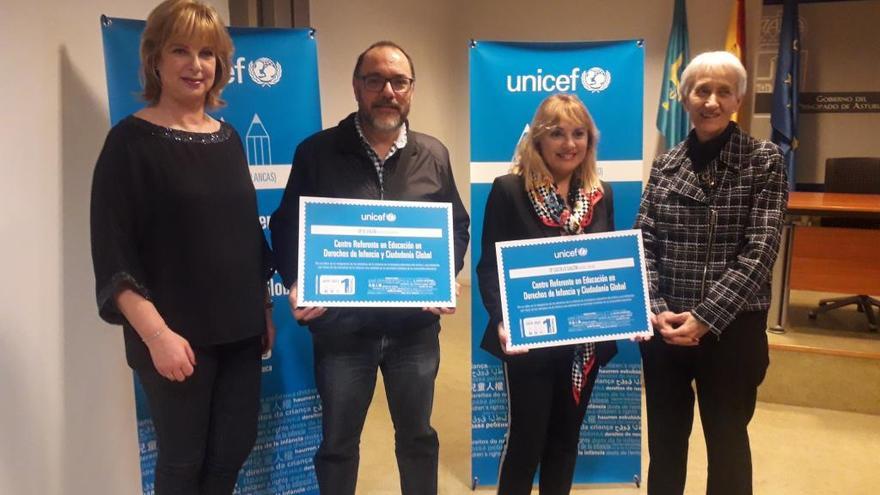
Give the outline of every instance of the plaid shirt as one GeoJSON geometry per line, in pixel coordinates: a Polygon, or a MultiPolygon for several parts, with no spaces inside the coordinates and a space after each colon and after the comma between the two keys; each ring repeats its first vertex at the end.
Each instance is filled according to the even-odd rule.
{"type": "Polygon", "coordinates": [[[384,163],[396,153],[400,149],[404,148],[407,143],[407,134],[406,123],[400,127],[400,133],[384,158],[380,158],[372,146],[367,140],[364,134],[360,121],[359,114],[356,113],[354,121],[357,132],[361,142],[368,156],[372,162],[375,168],[377,173],[380,190],[384,197],[384,163]]]}
{"type": "Polygon", "coordinates": [[[718,336],[741,311],[766,310],[770,303],[770,278],[779,247],[782,224],[787,197],[787,185],[782,155],[775,144],[759,141],[746,134],[737,126],[717,158],[708,164],[715,178],[714,187],[702,187],[687,155],[687,139],[654,160],[634,228],[642,229],[648,273],[652,311],[658,313],[668,310],[676,312],[689,311],[718,336]]]}

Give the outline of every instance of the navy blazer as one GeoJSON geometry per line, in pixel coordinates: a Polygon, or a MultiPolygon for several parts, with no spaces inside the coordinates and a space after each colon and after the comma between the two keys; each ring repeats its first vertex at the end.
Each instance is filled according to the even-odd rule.
{"type": "MultiPolygon", "coordinates": [[[[545,226],[539,219],[525,191],[524,178],[518,175],[508,174],[495,179],[486,204],[481,244],[482,254],[476,269],[479,287],[484,305],[489,313],[489,322],[484,332],[481,344],[483,349],[502,360],[506,360],[512,357],[502,352],[496,326],[502,321],[502,309],[497,271],[497,262],[495,248],[495,242],[561,236],[561,228],[545,226]]],[[[613,193],[609,184],[602,182],[603,197],[595,206],[591,222],[583,233],[614,231],[613,206],[613,193]]],[[[597,361],[601,367],[612,359],[617,351],[616,343],[612,341],[596,344],[597,361]]],[[[549,354],[550,349],[535,349],[520,357],[530,356],[536,358],[543,354],[549,354]]]]}

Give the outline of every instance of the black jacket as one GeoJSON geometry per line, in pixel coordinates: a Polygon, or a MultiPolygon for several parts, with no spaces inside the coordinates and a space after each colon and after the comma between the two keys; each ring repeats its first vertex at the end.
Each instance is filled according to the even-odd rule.
{"type": "MultiPolygon", "coordinates": [[[[270,221],[271,236],[278,269],[287,288],[296,282],[298,264],[299,198],[305,196],[379,200],[424,201],[447,202],[452,203],[455,272],[461,271],[469,238],[469,217],[463,206],[454,181],[447,149],[436,138],[407,129],[407,145],[384,163],[384,194],[380,186],[377,173],[360,140],[352,113],[335,127],[318,132],[305,140],[298,146],[294,156],[291,173],[281,202],[270,221]]],[[[325,314],[310,323],[310,329],[316,331],[334,327],[335,332],[375,325],[387,328],[400,323],[409,328],[426,326],[439,318],[418,308],[375,309],[371,308],[330,308],[325,314]]]]}
{"type": "MultiPolygon", "coordinates": [[[[502,320],[502,307],[497,270],[497,261],[495,247],[496,242],[560,236],[559,227],[548,227],[539,220],[525,190],[524,177],[517,175],[509,174],[495,179],[486,204],[481,244],[482,252],[476,271],[483,303],[489,314],[489,321],[480,344],[483,349],[502,360],[510,359],[501,349],[496,327],[502,320]]],[[[603,181],[603,198],[596,204],[590,224],[583,233],[614,231],[612,188],[603,181]]],[[[617,353],[615,341],[596,343],[597,361],[600,366],[605,365],[617,353]]],[[[551,349],[534,349],[524,356],[535,358],[543,354],[551,354],[551,349]]]]}

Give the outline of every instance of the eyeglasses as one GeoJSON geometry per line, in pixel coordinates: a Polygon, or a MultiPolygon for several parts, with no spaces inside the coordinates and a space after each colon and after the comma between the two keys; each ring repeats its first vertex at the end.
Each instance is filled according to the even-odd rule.
{"type": "Polygon", "coordinates": [[[366,90],[373,92],[381,92],[385,87],[386,83],[390,83],[392,91],[395,93],[402,94],[409,92],[412,88],[414,82],[413,78],[402,76],[396,76],[391,78],[387,78],[376,75],[358,76],[358,78],[362,81],[366,90]]]}

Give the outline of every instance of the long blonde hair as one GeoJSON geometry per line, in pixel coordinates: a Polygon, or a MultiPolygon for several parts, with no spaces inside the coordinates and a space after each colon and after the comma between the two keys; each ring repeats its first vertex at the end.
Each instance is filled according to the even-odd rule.
{"type": "Polygon", "coordinates": [[[596,149],[599,137],[599,132],[587,108],[577,96],[572,94],[558,93],[545,98],[537,109],[527,134],[518,145],[511,172],[524,177],[526,190],[532,190],[539,186],[554,182],[552,176],[540,152],[539,142],[542,137],[562,122],[568,122],[585,128],[588,135],[587,151],[584,160],[575,170],[573,175],[584,189],[601,188],[596,162],[596,149]]]}
{"type": "Polygon", "coordinates": [[[216,108],[225,104],[220,98],[221,91],[229,81],[233,43],[216,10],[211,6],[199,0],[166,0],[154,8],[149,15],[142,35],[140,48],[141,70],[144,86],[143,98],[153,105],[158,104],[161,94],[161,83],[157,70],[162,51],[169,42],[177,39],[194,40],[203,40],[214,48],[216,64],[213,84],[206,96],[205,106],[209,108],[216,108]]]}

